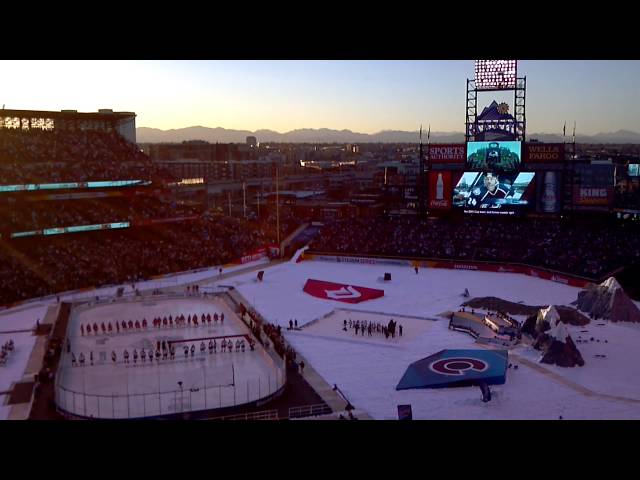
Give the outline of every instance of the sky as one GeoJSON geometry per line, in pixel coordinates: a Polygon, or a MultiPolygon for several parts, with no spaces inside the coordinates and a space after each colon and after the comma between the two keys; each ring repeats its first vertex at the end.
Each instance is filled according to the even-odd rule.
{"type": "MultiPolygon", "coordinates": [[[[421,123],[435,132],[464,131],[466,79],[473,77],[474,65],[472,60],[438,61],[163,61],[3,61],[0,65],[0,103],[14,109],[98,111],[102,107],[118,111],[132,111],[137,114],[136,125],[164,129],[181,128],[195,125],[247,130],[267,129],[283,132],[299,128],[328,128],[374,134],[382,130],[417,130],[421,123]]],[[[527,77],[527,131],[537,133],[561,133],[566,120],[568,133],[576,121],[578,134],[593,134],[623,129],[640,132],[640,61],[523,61],[518,63],[518,75],[527,77]]],[[[513,94],[481,93],[478,102],[479,111],[494,99],[507,102],[513,112],[513,94]]]]}

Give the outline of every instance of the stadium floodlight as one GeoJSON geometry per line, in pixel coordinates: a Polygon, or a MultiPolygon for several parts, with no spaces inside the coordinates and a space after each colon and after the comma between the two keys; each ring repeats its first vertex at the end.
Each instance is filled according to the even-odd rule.
{"type": "Polygon", "coordinates": [[[516,86],[517,72],[517,60],[475,60],[475,86],[477,90],[491,90],[514,89],[516,86]]]}

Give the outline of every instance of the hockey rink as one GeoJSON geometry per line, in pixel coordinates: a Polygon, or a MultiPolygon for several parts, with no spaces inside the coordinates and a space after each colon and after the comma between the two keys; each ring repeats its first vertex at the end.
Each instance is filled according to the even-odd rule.
{"type": "Polygon", "coordinates": [[[247,336],[251,337],[249,330],[222,299],[215,297],[211,299],[186,298],[125,300],[121,302],[74,309],[68,328],[69,352],[65,346],[58,374],[57,402],[60,407],[71,413],[87,417],[102,418],[135,418],[214,409],[243,404],[262,398],[276,391],[284,380],[284,371],[259,344],[251,351],[247,336]],[[147,320],[148,328],[114,330],[103,335],[100,327],[98,334],[82,332],[80,326],[105,324],[132,320],[142,322],[143,318],[147,320]],[[153,326],[153,317],[181,316],[198,316],[198,325],[192,324],[157,327],[153,326]],[[142,359],[141,352],[157,351],[158,342],[175,342],[175,358],[142,359]],[[224,314],[224,321],[201,324],[201,314],[224,314]],[[233,342],[233,349],[222,351],[222,340],[233,342]],[[236,342],[244,338],[245,351],[236,351],[236,342]],[[216,352],[209,350],[209,341],[216,340],[216,352]],[[128,364],[124,357],[125,349],[129,354],[128,364]],[[80,353],[84,354],[84,366],[80,362],[80,353]],[[134,349],[139,355],[136,362],[133,357],[134,349]],[[185,357],[184,346],[190,349],[185,357]],[[71,353],[77,358],[74,366],[71,353]],[[116,355],[116,362],[111,358],[114,351],[116,355]],[[93,366],[90,358],[93,352],[93,366]],[[205,350],[200,350],[204,342],[205,350]]]}

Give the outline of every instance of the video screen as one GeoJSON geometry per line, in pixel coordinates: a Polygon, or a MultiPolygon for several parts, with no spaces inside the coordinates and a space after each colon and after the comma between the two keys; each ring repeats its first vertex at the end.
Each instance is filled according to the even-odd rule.
{"type": "Polygon", "coordinates": [[[505,172],[516,171],[520,169],[521,161],[521,142],[517,141],[485,141],[481,142],[467,142],[467,170],[486,171],[500,171],[505,172]]]}
{"type": "Polygon", "coordinates": [[[462,176],[454,189],[453,196],[453,206],[459,208],[465,208],[465,213],[511,214],[520,209],[529,205],[533,200],[534,194],[529,187],[536,173],[530,172],[500,173],[496,172],[465,172],[462,176]]]}
{"type": "Polygon", "coordinates": [[[628,176],[633,176],[635,177],[640,176],[640,164],[629,164],[628,167],[628,176]]]}

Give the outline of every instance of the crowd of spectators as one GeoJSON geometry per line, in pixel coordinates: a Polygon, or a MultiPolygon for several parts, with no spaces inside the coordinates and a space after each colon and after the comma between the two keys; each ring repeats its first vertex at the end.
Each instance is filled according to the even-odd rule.
{"type": "Polygon", "coordinates": [[[10,241],[0,239],[0,304],[91,286],[131,283],[159,275],[224,264],[237,259],[249,252],[276,240],[257,226],[232,217],[204,215],[197,220],[162,224],[144,227],[18,239],[10,241]]]}
{"type": "Polygon", "coordinates": [[[5,234],[47,228],[73,226],[117,222],[133,222],[145,220],[173,218],[200,214],[202,209],[194,206],[185,205],[170,201],[164,201],[154,195],[117,197],[71,200],[59,200],[24,202],[0,202],[0,232],[5,234]]]}
{"type": "Polygon", "coordinates": [[[614,204],[618,207],[636,210],[640,210],[640,183],[637,178],[635,181],[624,180],[617,183],[614,193],[614,204]]]}
{"type": "Polygon", "coordinates": [[[104,180],[149,179],[159,179],[170,180],[174,178],[168,171],[157,166],[135,145],[130,143],[116,132],[52,130],[27,130],[0,128],[0,184],[54,183],[61,182],[78,182],[104,180]]]}
{"type": "Polygon", "coordinates": [[[311,244],[311,250],[326,252],[404,256],[426,258],[521,263],[550,269],[595,279],[618,268],[640,260],[640,228],[635,224],[577,222],[566,220],[508,218],[510,219],[466,217],[458,220],[443,219],[420,221],[413,219],[347,219],[325,225],[320,234],[311,244]]]}

